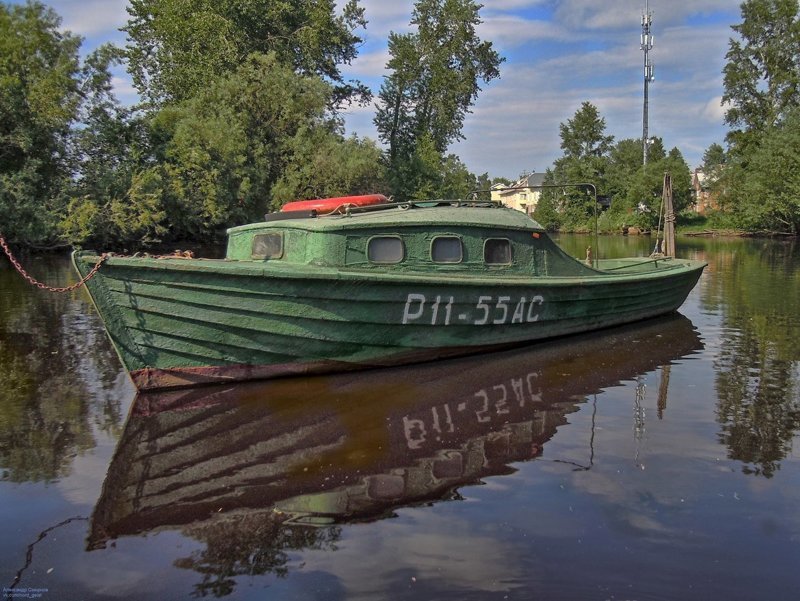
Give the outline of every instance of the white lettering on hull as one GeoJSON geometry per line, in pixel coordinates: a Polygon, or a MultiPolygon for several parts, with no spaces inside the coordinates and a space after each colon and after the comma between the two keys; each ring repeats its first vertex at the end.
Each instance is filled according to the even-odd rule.
{"type": "Polygon", "coordinates": [[[515,299],[510,296],[499,296],[483,295],[479,297],[473,312],[461,312],[453,314],[454,297],[438,295],[430,300],[423,294],[409,292],[404,306],[402,324],[419,323],[448,326],[454,323],[477,325],[497,325],[531,323],[538,322],[545,299],[540,295],[534,295],[529,298],[525,296],[515,299]]]}

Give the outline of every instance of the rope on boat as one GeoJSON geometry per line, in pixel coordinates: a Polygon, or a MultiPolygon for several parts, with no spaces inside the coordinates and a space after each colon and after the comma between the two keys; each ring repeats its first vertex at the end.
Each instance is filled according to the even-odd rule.
{"type": "Polygon", "coordinates": [[[675,257],[675,218],[673,204],[672,182],[670,172],[665,172],[664,177],[659,215],[656,243],[653,251],[650,256],[653,257],[675,257]],[[661,238],[662,230],[662,222],[663,224],[663,248],[661,238]]]}
{"type": "Polygon", "coordinates": [[[39,289],[57,293],[63,293],[72,291],[86,284],[86,282],[96,275],[104,261],[109,257],[109,253],[104,253],[98,260],[92,269],[78,282],[66,287],[52,287],[37,280],[30,275],[21,265],[13,255],[4,237],[0,233],[0,246],[3,250],[13,266],[22,277],[32,285],[39,289]]]}
{"type": "Polygon", "coordinates": [[[653,251],[650,256],[652,257],[657,256],[663,256],[662,248],[661,243],[662,221],[662,217],[664,216],[664,196],[662,193],[660,208],[659,208],[657,233],[655,246],[653,251]]]}

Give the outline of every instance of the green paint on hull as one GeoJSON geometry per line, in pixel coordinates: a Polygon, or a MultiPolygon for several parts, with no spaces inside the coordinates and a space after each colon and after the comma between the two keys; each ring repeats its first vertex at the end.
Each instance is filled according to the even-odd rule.
{"type": "MultiPolygon", "coordinates": [[[[356,215],[270,222],[231,229],[227,260],[111,257],[87,286],[118,352],[139,389],[169,388],[223,380],[242,380],[400,364],[514,345],[641,320],[678,309],[697,281],[705,264],[686,260],[631,260],[603,265],[612,271],[593,269],[567,256],[526,215],[502,208],[446,207],[405,210],[395,208],[356,215]],[[390,265],[369,263],[366,248],[371,239],[384,235],[401,238],[404,245],[403,261],[390,265]],[[457,264],[434,264],[430,257],[431,240],[437,236],[458,237],[463,245],[463,260],[457,264]],[[510,240],[514,261],[502,266],[484,264],[483,243],[488,237],[510,240]],[[254,237],[268,232],[283,237],[280,258],[253,260],[254,237]]],[[[76,269],[84,275],[98,258],[93,252],[75,253],[76,269]]]]}

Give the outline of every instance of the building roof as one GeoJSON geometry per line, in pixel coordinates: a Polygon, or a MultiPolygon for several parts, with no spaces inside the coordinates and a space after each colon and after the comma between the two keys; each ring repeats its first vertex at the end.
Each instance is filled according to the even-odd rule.
{"type": "Polygon", "coordinates": [[[543,184],[546,173],[533,173],[524,175],[519,179],[513,183],[507,186],[502,184],[497,184],[492,186],[493,191],[499,188],[507,188],[496,192],[502,196],[508,196],[513,195],[532,187],[534,188],[543,184]]]}

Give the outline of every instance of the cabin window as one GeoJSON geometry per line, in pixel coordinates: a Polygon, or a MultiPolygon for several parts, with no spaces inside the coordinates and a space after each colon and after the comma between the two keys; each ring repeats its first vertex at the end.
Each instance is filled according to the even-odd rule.
{"type": "Polygon", "coordinates": [[[508,239],[487,239],[484,244],[484,262],[488,265],[510,265],[512,262],[512,255],[511,244],[508,239]]]}
{"type": "Polygon", "coordinates": [[[461,263],[463,259],[463,249],[461,239],[455,236],[440,236],[433,239],[431,246],[431,258],[433,262],[440,263],[461,263]]]}
{"type": "Polygon", "coordinates": [[[374,237],[369,240],[367,246],[367,253],[369,261],[373,263],[386,264],[392,264],[401,262],[404,258],[405,252],[403,241],[399,237],[393,236],[382,236],[380,237],[374,237]]]}
{"type": "Polygon", "coordinates": [[[280,233],[268,233],[266,234],[258,234],[254,236],[252,245],[251,254],[253,259],[278,259],[283,257],[283,235],[280,233]]]}

